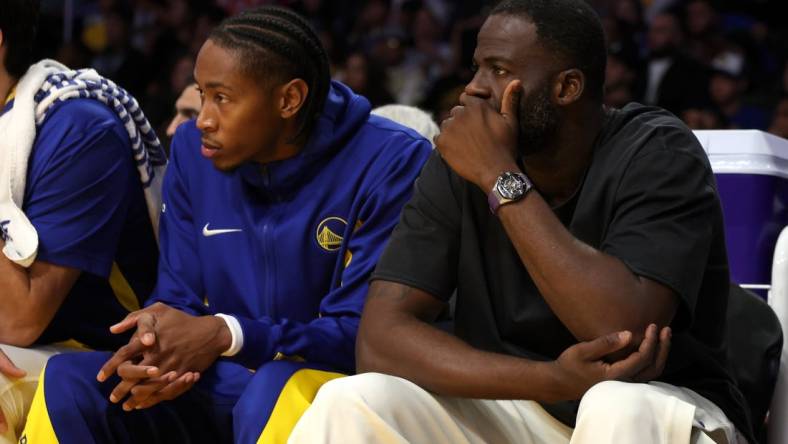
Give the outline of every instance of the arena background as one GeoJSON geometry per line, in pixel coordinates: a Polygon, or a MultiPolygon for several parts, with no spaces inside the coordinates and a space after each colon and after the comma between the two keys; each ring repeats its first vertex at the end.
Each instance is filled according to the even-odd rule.
{"type": "MultiPolygon", "coordinates": [[[[190,81],[195,55],[212,27],[227,15],[261,4],[287,5],[307,16],[319,33],[330,54],[333,75],[369,98],[374,106],[390,103],[417,105],[433,113],[437,122],[453,106],[463,86],[471,76],[471,59],[475,37],[486,11],[496,2],[480,0],[455,1],[441,0],[291,0],[43,0],[41,25],[37,45],[38,57],[52,57],[74,68],[91,66],[135,94],[162,137],[178,94],[190,81]]],[[[632,100],[664,106],[696,129],[746,128],[763,129],[788,139],[788,1],[775,0],[591,0],[603,19],[609,50],[606,103],[617,107],[632,100]]]]}

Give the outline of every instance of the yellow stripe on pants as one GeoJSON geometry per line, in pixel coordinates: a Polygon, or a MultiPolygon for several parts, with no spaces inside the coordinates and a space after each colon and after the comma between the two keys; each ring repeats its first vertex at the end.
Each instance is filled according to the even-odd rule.
{"type": "Polygon", "coordinates": [[[58,440],[49,417],[44,394],[45,368],[41,372],[38,385],[29,412],[26,425],[19,442],[22,444],[58,444],[58,440]]]}
{"type": "Polygon", "coordinates": [[[310,369],[303,369],[294,373],[286,383],[279,396],[270,417],[257,442],[259,444],[285,443],[300,417],[312,403],[320,387],[327,382],[347,375],[339,373],[310,369]]]}

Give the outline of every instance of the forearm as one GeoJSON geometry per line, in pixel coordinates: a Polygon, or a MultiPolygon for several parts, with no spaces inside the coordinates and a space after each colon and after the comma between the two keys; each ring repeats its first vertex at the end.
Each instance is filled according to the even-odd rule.
{"type": "MultiPolygon", "coordinates": [[[[39,337],[54,316],[79,275],[79,270],[38,261],[34,262],[29,268],[24,268],[10,261],[4,254],[0,253],[0,335],[0,342],[17,346],[29,346],[39,337]]],[[[0,241],[0,250],[5,244],[0,241]]]]}
{"type": "MultiPolygon", "coordinates": [[[[30,290],[30,280],[27,270],[13,263],[4,254],[0,253],[0,286],[3,290],[3,294],[0,298],[0,342],[6,343],[13,342],[19,342],[20,337],[12,332],[18,332],[27,328],[24,321],[31,305],[30,290]]],[[[0,240],[0,248],[4,244],[0,240]]]]}
{"type": "Polygon", "coordinates": [[[547,303],[567,328],[580,340],[589,340],[614,331],[629,330],[640,336],[648,324],[668,325],[676,311],[677,299],[667,292],[654,291],[655,284],[637,276],[620,260],[593,248],[575,238],[561,223],[541,196],[534,191],[520,201],[500,208],[498,215],[521,259],[547,303]]]}
{"type": "Polygon", "coordinates": [[[436,394],[461,397],[491,399],[525,399],[549,402],[560,400],[550,362],[532,361],[517,357],[478,350],[457,338],[409,315],[397,314],[382,319],[375,315],[376,328],[364,327],[363,320],[356,347],[358,372],[380,372],[405,378],[436,394]]]}

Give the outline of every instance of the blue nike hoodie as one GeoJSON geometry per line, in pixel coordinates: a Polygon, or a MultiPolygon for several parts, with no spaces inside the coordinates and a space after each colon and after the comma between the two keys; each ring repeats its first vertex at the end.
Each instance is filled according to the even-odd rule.
{"type": "Polygon", "coordinates": [[[345,371],[355,370],[354,345],[369,278],[405,203],[410,198],[413,184],[432,148],[429,142],[414,131],[386,119],[370,115],[370,103],[341,83],[332,82],[324,110],[307,144],[297,156],[265,165],[249,162],[230,172],[221,172],[200,154],[201,135],[193,120],[180,126],[173,140],[171,159],[164,181],[162,213],[159,232],[161,253],[157,286],[148,304],[161,302],[195,315],[226,313],[238,319],[244,334],[243,348],[232,359],[252,369],[281,356],[298,357],[345,371]]]}

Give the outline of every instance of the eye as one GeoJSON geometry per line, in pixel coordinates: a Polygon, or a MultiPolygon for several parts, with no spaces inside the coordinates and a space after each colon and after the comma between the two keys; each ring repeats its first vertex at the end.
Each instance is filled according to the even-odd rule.
{"type": "Polygon", "coordinates": [[[215,103],[225,103],[229,101],[229,97],[221,93],[217,93],[213,98],[215,103]]]}
{"type": "Polygon", "coordinates": [[[506,69],[494,65],[492,68],[493,73],[497,76],[503,76],[509,73],[508,72],[506,69]]]}
{"type": "Polygon", "coordinates": [[[475,63],[472,63],[470,68],[473,73],[476,73],[478,71],[479,67],[479,65],[474,62],[475,63]]]}

